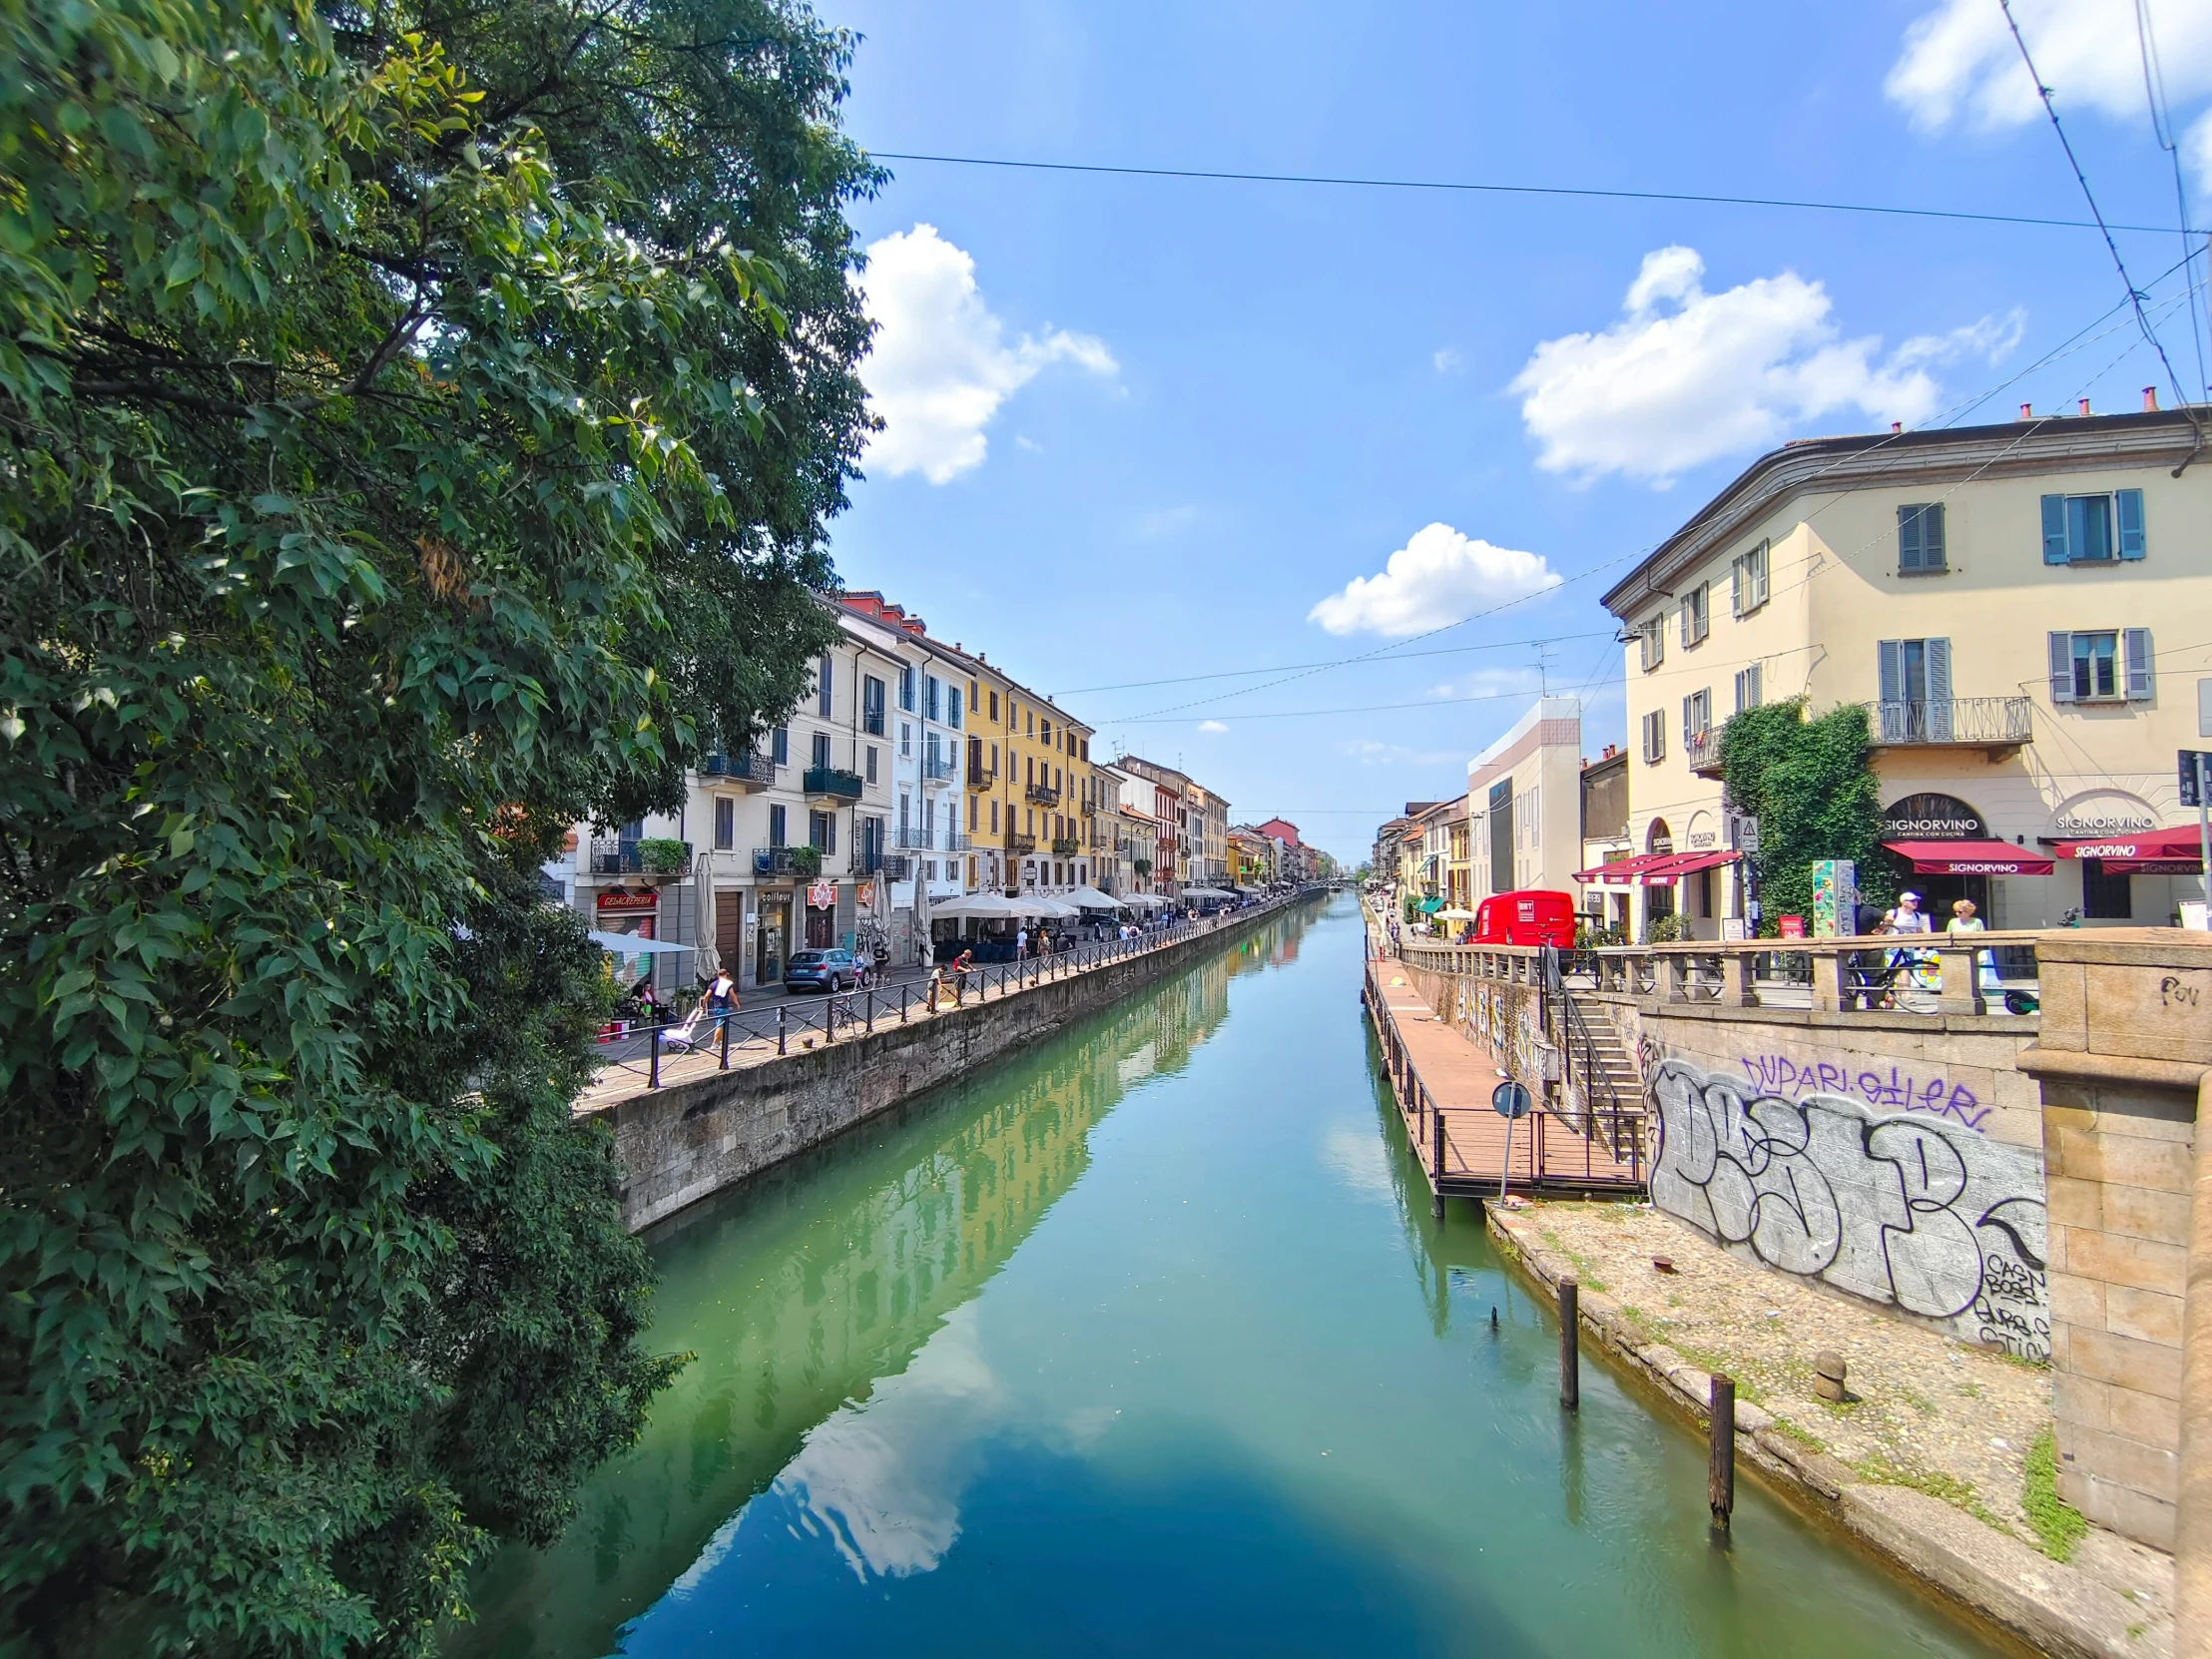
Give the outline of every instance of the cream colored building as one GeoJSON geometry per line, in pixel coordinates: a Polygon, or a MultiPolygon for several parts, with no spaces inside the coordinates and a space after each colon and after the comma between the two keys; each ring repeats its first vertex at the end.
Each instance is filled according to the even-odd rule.
{"type": "Polygon", "coordinates": [[[1579,703],[1570,698],[1540,698],[1516,724],[1468,764],[1464,809],[1468,819],[1472,901],[1500,892],[1539,888],[1575,892],[1574,874],[1581,866],[1580,804],[1581,734],[1579,703]]]}
{"type": "Polygon", "coordinates": [[[1635,892],[1635,925],[1671,907],[1709,938],[1745,914],[1740,866],[1731,861],[1718,765],[1719,730],[1738,708],[1804,695],[1815,713],[1849,702],[1869,707],[1889,842],[1922,848],[1897,856],[1940,916],[1953,896],[1974,896],[1992,928],[2056,925],[2077,909],[2088,922],[2165,924],[2201,887],[2195,859],[2098,859],[2073,846],[2196,822],[2178,803],[2176,751],[2201,747],[2199,704],[2212,712],[2212,457],[2203,453],[2212,406],[2186,411],[2033,419],[1980,427],[1797,441],[1759,459],[1604,598],[1627,628],[1630,838],[1636,854],[1704,854],[1711,867],[1635,892]]]}

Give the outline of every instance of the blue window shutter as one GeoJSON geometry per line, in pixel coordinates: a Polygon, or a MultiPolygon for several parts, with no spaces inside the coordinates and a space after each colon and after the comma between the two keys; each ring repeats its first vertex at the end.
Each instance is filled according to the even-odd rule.
{"type": "Polygon", "coordinates": [[[1879,642],[1879,695],[1881,703],[1892,704],[1902,702],[1905,697],[1903,670],[1903,641],[1887,640],[1879,642]]]}
{"type": "Polygon", "coordinates": [[[2062,565],[2068,562],[2068,549],[2066,527],[2066,501],[2063,495],[2046,494],[2041,497],[2041,518],[2043,538],[2043,562],[2048,565],[2062,565]]]}
{"type": "Polygon", "coordinates": [[[1899,568],[1903,571],[1916,571],[1923,568],[1924,554],[1923,525],[1925,509],[1909,505],[1898,507],[1899,537],[1899,568]]]}
{"type": "Polygon", "coordinates": [[[1931,638],[1925,641],[1928,689],[1928,702],[1947,704],[1951,699],[1950,678],[1950,641],[1946,638],[1931,638]]]}
{"type": "Polygon", "coordinates": [[[2150,631],[2146,629],[2128,629],[2123,631],[2122,647],[2124,661],[2125,695],[2128,701],[2147,701],[2153,697],[2153,657],[2150,631]]]}
{"type": "Polygon", "coordinates": [[[1945,505],[1939,502],[1923,508],[1921,521],[1923,568],[1931,570],[1943,569],[1946,564],[1945,529],[1945,505]]]}
{"type": "Polygon", "coordinates": [[[2051,698],[2054,704],[2074,701],[2071,636],[2069,632],[2055,631],[2048,634],[2048,656],[2051,698]]]}
{"type": "Polygon", "coordinates": [[[2146,554],[2143,502],[2143,492],[2139,489],[2123,489],[2115,493],[2116,514],[2118,521],[2119,557],[2123,560],[2143,560],[2146,554]]]}

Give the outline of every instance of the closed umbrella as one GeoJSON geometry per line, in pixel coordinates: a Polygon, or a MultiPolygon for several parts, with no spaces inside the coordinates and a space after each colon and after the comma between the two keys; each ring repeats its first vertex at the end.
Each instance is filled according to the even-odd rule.
{"type": "Polygon", "coordinates": [[[700,957],[701,978],[709,981],[722,970],[717,939],[716,900],[712,852],[701,851],[696,858],[694,876],[696,885],[694,941],[700,957]]]}

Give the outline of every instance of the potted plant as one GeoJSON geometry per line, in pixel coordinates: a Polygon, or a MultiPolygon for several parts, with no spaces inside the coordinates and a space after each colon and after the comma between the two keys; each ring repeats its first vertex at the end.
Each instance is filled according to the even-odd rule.
{"type": "Polygon", "coordinates": [[[819,875],[822,868],[823,856],[821,848],[810,844],[791,847],[791,865],[797,874],[810,878],[819,875]]]}
{"type": "Polygon", "coordinates": [[[1142,878],[1149,877],[1153,868],[1152,860],[1141,858],[1132,860],[1132,867],[1136,875],[1142,878]]]}
{"type": "Polygon", "coordinates": [[[681,873],[688,866],[691,850],[688,842],[673,837],[646,837],[636,843],[641,870],[651,873],[681,873]]]}

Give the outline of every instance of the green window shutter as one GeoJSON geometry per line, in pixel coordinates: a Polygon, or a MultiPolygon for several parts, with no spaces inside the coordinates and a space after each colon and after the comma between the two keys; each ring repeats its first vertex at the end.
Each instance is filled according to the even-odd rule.
{"type": "Polygon", "coordinates": [[[2114,493],[2118,525],[2118,555],[2123,560],[2143,560],[2146,555],[2143,500],[2143,492],[2139,489],[2124,489],[2114,493]]]}
{"type": "Polygon", "coordinates": [[[2068,563],[2068,546],[2066,516],[2066,499],[2063,495],[2047,494],[2041,497],[2041,519],[2043,539],[2043,562],[2047,565],[2062,565],[2068,563]]]}
{"type": "Polygon", "coordinates": [[[1901,571],[1917,571],[1923,568],[1924,553],[1923,534],[1923,517],[1925,508],[1905,504],[1897,509],[1899,532],[1899,567],[1901,571]]]}
{"type": "Polygon", "coordinates": [[[2071,636],[2069,632],[2054,631],[2048,634],[2048,656],[2051,698],[2054,704],[2074,702],[2071,636]]]}

